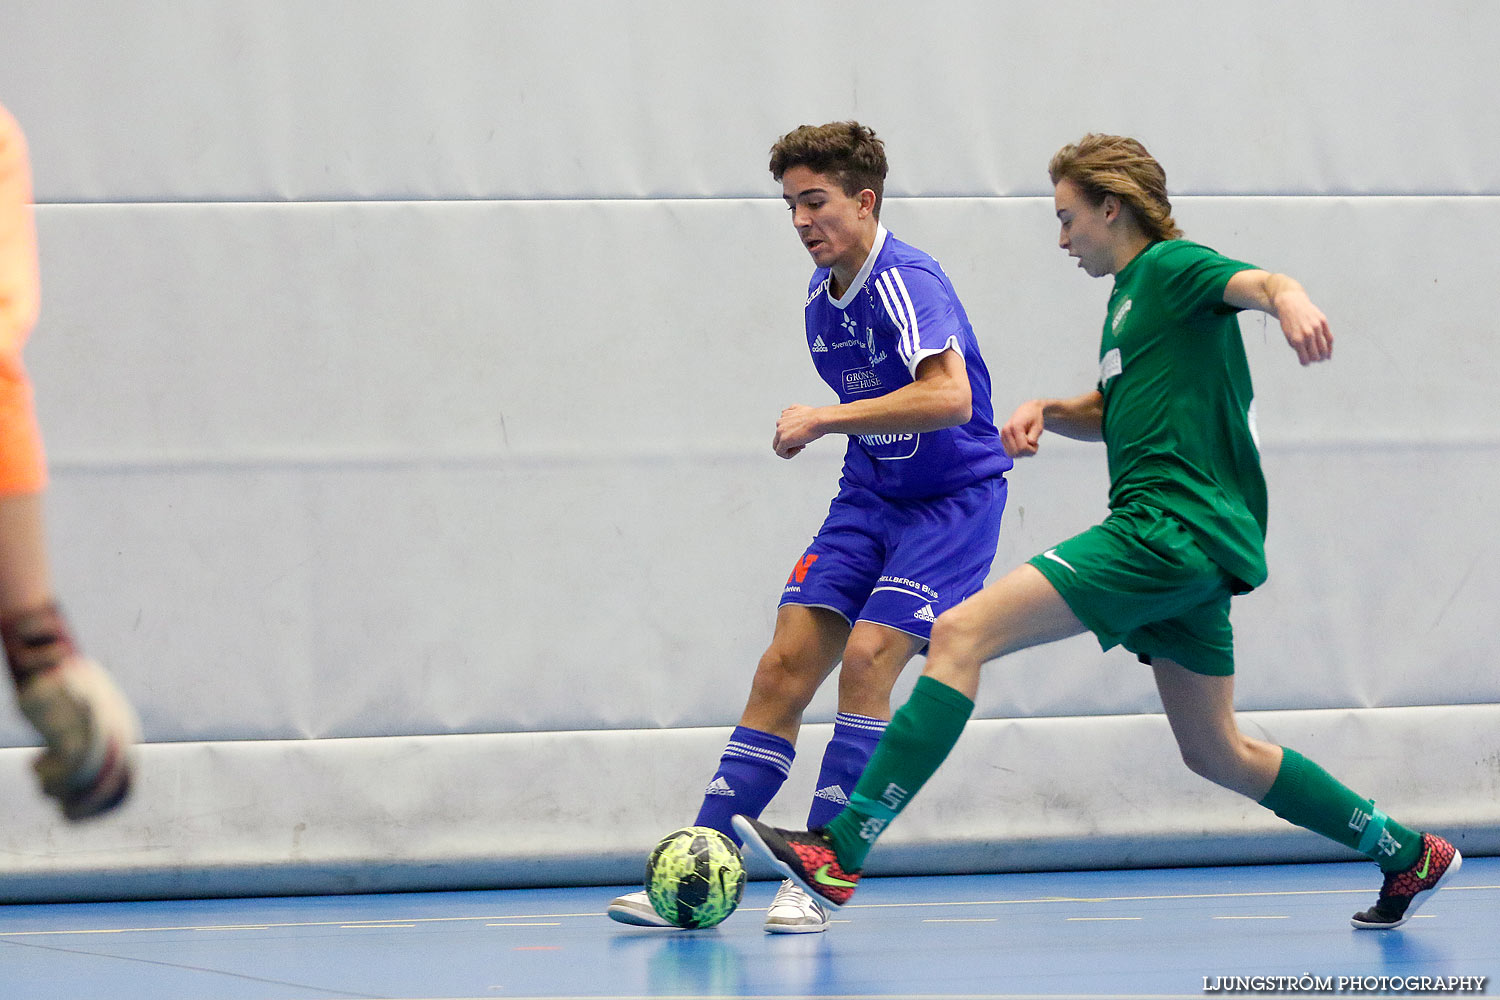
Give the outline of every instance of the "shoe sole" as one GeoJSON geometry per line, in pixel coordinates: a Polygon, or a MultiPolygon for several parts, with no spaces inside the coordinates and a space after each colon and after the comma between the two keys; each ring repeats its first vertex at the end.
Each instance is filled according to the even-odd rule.
{"type": "Polygon", "coordinates": [[[829,926],[828,921],[815,924],[774,924],[767,921],[762,928],[767,934],[805,934],[826,932],[829,926]]]}
{"type": "Polygon", "coordinates": [[[814,887],[797,874],[792,867],[780,859],[765,843],[752,825],[736,814],[731,821],[733,827],[740,835],[745,844],[751,846],[759,856],[768,861],[784,876],[789,879],[826,909],[832,911],[840,910],[843,905],[827,899],[814,887]]]}
{"type": "Polygon", "coordinates": [[[667,921],[653,910],[649,916],[630,906],[612,904],[607,911],[607,916],[614,921],[631,926],[666,928],[676,928],[677,925],[667,921]]]}
{"type": "Polygon", "coordinates": [[[1362,922],[1355,918],[1351,918],[1351,924],[1355,929],[1374,930],[1389,930],[1398,928],[1414,916],[1418,911],[1450,877],[1459,871],[1463,860],[1460,852],[1455,847],[1454,856],[1447,869],[1432,887],[1417,894],[1407,908],[1401,919],[1392,923],[1376,923],[1362,922]]]}

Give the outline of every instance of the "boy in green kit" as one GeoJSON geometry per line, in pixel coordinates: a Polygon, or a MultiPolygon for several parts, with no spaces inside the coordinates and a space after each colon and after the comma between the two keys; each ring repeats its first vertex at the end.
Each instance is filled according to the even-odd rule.
{"type": "Polygon", "coordinates": [[[1164,171],[1138,141],[1118,136],[1091,134],[1057,152],[1049,166],[1062,246],[1091,277],[1115,276],[1101,340],[1097,389],[1070,399],[1033,400],[1020,406],[1001,432],[1011,457],[1035,455],[1044,429],[1106,445],[1111,482],[1108,519],[1047,551],[937,618],[925,670],[909,701],[894,715],[846,809],[819,831],[784,831],[738,815],[733,823],[747,843],[832,909],[852,897],[866,855],[882,831],[942,763],[969,719],[983,663],[1017,650],[1091,631],[1105,649],[1121,644],[1152,668],[1166,714],[1185,762],[1195,773],[1259,802],[1285,819],[1356,849],[1376,861],[1386,876],[1375,905],[1351,918],[1356,929],[1400,927],[1462,863],[1461,855],[1447,839],[1403,827],[1297,752],[1245,735],[1234,720],[1230,599],[1265,582],[1266,488],[1260,467],[1250,374],[1235,313],[1252,308],[1275,316],[1303,366],[1331,358],[1332,339],[1327,320],[1294,279],[1261,270],[1184,239],[1171,216],[1164,171]]]}

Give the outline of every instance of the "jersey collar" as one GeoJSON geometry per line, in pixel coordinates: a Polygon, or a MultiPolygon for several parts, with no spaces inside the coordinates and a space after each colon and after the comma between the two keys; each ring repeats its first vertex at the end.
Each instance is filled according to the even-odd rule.
{"type": "Polygon", "coordinates": [[[877,223],[877,230],[872,247],[860,270],[841,298],[833,299],[831,292],[831,273],[828,286],[830,301],[837,308],[844,310],[852,303],[856,295],[866,282],[882,249],[888,233],[883,225],[877,223]]]}

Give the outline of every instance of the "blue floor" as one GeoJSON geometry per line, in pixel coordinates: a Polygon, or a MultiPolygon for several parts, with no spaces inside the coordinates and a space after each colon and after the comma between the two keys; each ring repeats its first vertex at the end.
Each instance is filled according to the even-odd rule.
{"type": "MultiPolygon", "coordinates": [[[[643,996],[1016,998],[1033,996],[1170,997],[1294,994],[1248,977],[1327,977],[1340,995],[1414,994],[1407,977],[1489,977],[1500,970],[1500,858],[1471,858],[1415,919],[1396,932],[1354,931],[1347,916],[1373,902],[1379,875],[1369,863],[881,879],[868,880],[825,935],[769,936],[759,926],[776,884],[752,883],[739,912],[713,931],[629,929],[602,915],[615,888],[558,889],[293,898],[0,906],[0,996],[8,1000],[311,1000],[322,997],[427,1000],[643,996]],[[1375,977],[1356,993],[1340,980],[1375,977]]],[[[1485,982],[1484,993],[1500,996],[1500,983],[1485,982]]]]}

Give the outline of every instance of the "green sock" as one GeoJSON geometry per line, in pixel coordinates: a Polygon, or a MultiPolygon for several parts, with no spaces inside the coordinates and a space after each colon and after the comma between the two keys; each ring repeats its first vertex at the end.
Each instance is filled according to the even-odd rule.
{"type": "Polygon", "coordinates": [[[1260,803],[1283,819],[1346,845],[1372,858],[1385,871],[1399,871],[1413,866],[1420,851],[1420,835],[1389,818],[1374,806],[1373,802],[1358,795],[1336,780],[1317,764],[1289,748],[1283,748],[1283,759],[1275,782],[1260,803]]]}
{"type": "Polygon", "coordinates": [[[956,743],[975,705],[959,691],[927,676],[920,677],[909,700],[894,714],[850,798],[850,804],[825,827],[841,866],[848,872],[858,872],[879,834],[935,772],[956,743]]]}

